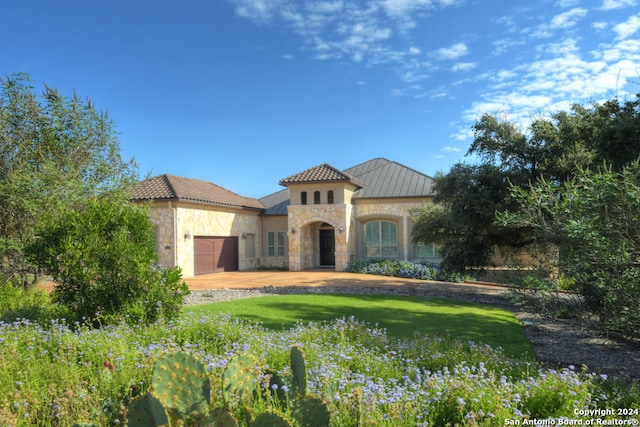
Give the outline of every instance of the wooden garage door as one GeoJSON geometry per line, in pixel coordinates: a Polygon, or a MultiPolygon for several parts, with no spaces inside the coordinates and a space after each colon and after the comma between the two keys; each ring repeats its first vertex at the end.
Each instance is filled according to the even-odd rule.
{"type": "Polygon", "coordinates": [[[194,275],[198,275],[226,271],[238,271],[238,241],[237,237],[194,237],[194,275]]]}

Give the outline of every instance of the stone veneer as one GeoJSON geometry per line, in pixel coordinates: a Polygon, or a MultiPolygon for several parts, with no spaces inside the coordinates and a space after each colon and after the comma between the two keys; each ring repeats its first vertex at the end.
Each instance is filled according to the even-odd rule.
{"type": "Polygon", "coordinates": [[[324,222],[334,227],[335,237],[335,271],[342,271],[347,267],[349,259],[348,238],[350,231],[350,221],[351,205],[339,204],[324,204],[320,205],[288,205],[289,251],[289,270],[298,271],[319,266],[319,248],[318,235],[320,227],[324,222]]]}
{"type": "Polygon", "coordinates": [[[253,270],[257,264],[257,256],[260,250],[260,219],[258,211],[248,211],[169,202],[163,206],[158,204],[151,209],[151,217],[156,233],[156,242],[160,264],[167,266],[180,266],[184,277],[192,277],[194,273],[194,245],[193,240],[195,236],[218,237],[234,236],[238,238],[239,254],[239,270],[253,270]],[[252,242],[255,246],[254,250],[249,252],[256,254],[251,258],[245,258],[247,242],[252,242]],[[253,235],[255,239],[243,239],[248,235],[253,235]]]}
{"type": "MultiPolygon", "coordinates": [[[[351,261],[364,258],[364,223],[375,220],[390,220],[398,225],[398,257],[411,260],[415,256],[411,237],[412,223],[410,211],[432,201],[421,199],[406,199],[401,202],[396,199],[358,200],[353,204],[335,204],[289,205],[287,230],[288,242],[288,262],[290,271],[298,271],[319,266],[319,230],[325,222],[335,230],[335,271],[343,271],[351,261]]],[[[193,238],[197,236],[219,237],[238,236],[239,252],[239,270],[255,270],[262,255],[261,219],[258,212],[172,202],[155,203],[150,215],[156,234],[157,253],[161,264],[167,266],[181,266],[184,278],[193,276],[194,260],[194,247],[193,238]],[[255,244],[255,257],[245,258],[247,242],[255,244]],[[254,235],[254,239],[243,239],[242,235],[254,235]],[[184,238],[188,231],[190,238],[184,238]]]]}

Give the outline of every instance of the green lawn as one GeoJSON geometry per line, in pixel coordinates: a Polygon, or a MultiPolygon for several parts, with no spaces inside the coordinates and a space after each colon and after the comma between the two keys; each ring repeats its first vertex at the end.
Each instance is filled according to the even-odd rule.
{"type": "Polygon", "coordinates": [[[533,351],[519,323],[512,313],[492,307],[438,298],[424,298],[381,295],[359,295],[305,294],[261,297],[187,307],[183,309],[187,313],[227,313],[240,318],[260,323],[267,328],[275,330],[287,329],[299,322],[318,322],[353,316],[357,319],[387,329],[388,336],[400,338],[413,338],[416,334],[447,335],[460,340],[487,344],[495,348],[502,347],[506,356],[530,359],[534,358],[533,351]]]}

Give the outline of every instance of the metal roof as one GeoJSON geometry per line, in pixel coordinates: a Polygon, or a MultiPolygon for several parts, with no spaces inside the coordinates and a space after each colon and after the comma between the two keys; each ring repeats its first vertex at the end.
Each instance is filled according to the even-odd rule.
{"type": "Polygon", "coordinates": [[[429,197],[434,195],[433,190],[433,178],[399,163],[382,158],[376,158],[345,170],[345,172],[353,175],[365,185],[354,194],[354,198],[358,198],[363,199],[368,198],[429,197]]]}
{"type": "Polygon", "coordinates": [[[259,201],[253,198],[241,196],[215,184],[195,179],[176,176],[167,174],[163,174],[140,182],[134,188],[131,199],[134,201],[182,201],[210,205],[238,208],[246,208],[251,209],[264,210],[265,206],[259,201]]]}
{"type": "MultiPolygon", "coordinates": [[[[338,177],[337,171],[351,178],[361,187],[354,194],[353,199],[388,198],[424,197],[433,197],[433,178],[399,163],[383,158],[375,158],[342,171],[325,164],[311,168],[280,181],[281,184],[291,182],[298,183],[329,182],[320,178],[338,177]]],[[[266,207],[265,215],[287,215],[287,207],[290,203],[290,197],[288,188],[259,199],[266,207]]],[[[345,181],[345,179],[334,179],[333,181],[345,181]]]]}

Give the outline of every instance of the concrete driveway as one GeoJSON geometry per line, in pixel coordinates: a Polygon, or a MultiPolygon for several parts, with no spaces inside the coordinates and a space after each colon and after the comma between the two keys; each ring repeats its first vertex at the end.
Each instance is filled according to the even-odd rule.
{"type": "Polygon", "coordinates": [[[337,272],[329,270],[310,270],[301,272],[281,271],[248,271],[226,272],[196,276],[185,280],[191,290],[226,289],[251,289],[269,287],[288,287],[292,286],[311,287],[321,287],[325,286],[338,287],[376,287],[397,288],[405,290],[423,290],[427,291],[493,295],[499,295],[505,292],[505,288],[501,286],[476,283],[455,283],[428,281],[342,272],[337,272]]]}

